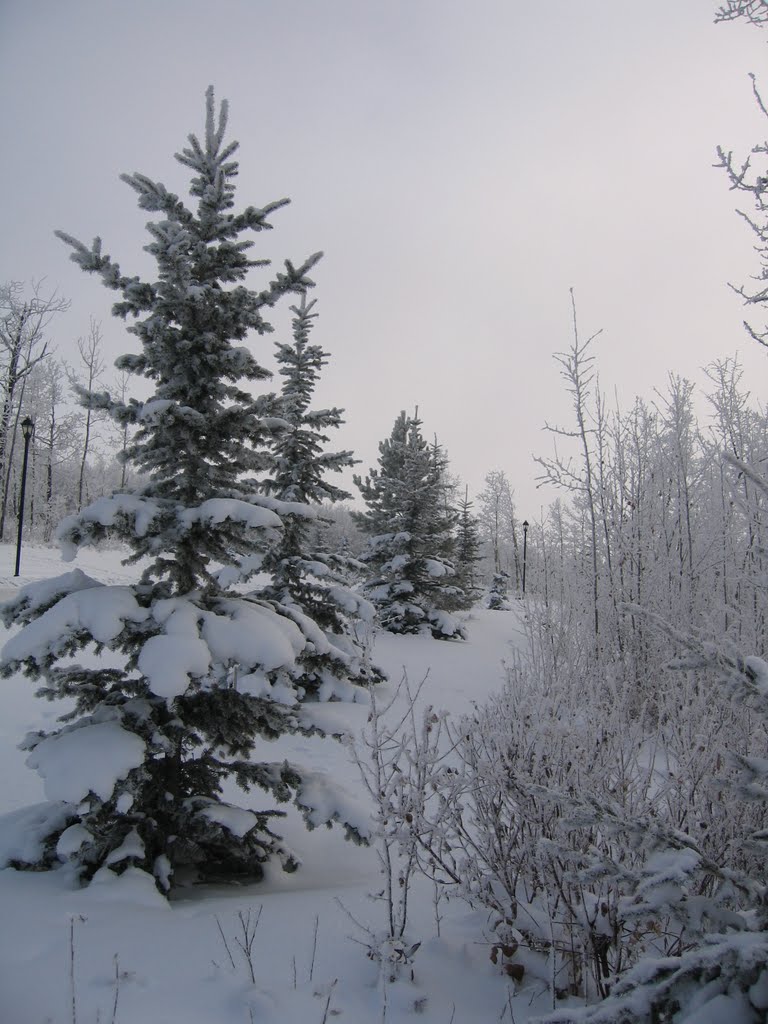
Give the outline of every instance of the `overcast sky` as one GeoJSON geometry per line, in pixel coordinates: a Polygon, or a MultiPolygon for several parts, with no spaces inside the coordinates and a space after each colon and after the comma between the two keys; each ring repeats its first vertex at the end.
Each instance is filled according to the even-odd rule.
{"type": "MultiPolygon", "coordinates": [[[[742,153],[767,133],[751,98],[748,72],[766,69],[766,35],[743,24],[713,26],[713,0],[219,0],[4,0],[0,5],[1,193],[0,280],[40,280],[72,300],[71,310],[51,327],[60,354],[69,355],[92,315],[101,320],[109,362],[134,343],[108,311],[115,296],[75,267],[52,231],[58,227],[88,242],[97,234],[125,272],[151,274],[143,214],[118,174],[137,170],[182,191],[188,178],[173,158],[190,132],[202,130],[206,86],[230,100],[230,136],[240,140],[240,206],[291,197],[291,206],[275,215],[272,234],[257,236],[257,254],[296,261],[321,248],[326,256],[315,272],[318,322],[314,338],[332,353],[317,401],[345,407],[347,423],[337,445],[354,448],[366,471],[400,409],[419,406],[427,435],[438,434],[459,474],[476,494],[488,469],[507,470],[523,517],[535,517],[544,498],[535,488],[533,455],[551,451],[543,422],[568,421],[568,405],[552,355],[570,344],[569,287],[575,287],[582,331],[604,330],[595,349],[604,390],[628,405],[636,393],[651,399],[671,370],[701,382],[700,366],[739,350],[754,394],[766,395],[766,357],[742,332],[743,308],[726,283],[743,281],[757,269],[749,233],[733,212],[737,200],[713,164],[717,143],[742,153]]],[[[255,341],[261,362],[273,366],[268,336],[255,341]]],[[[274,321],[286,340],[287,317],[274,321]]]]}

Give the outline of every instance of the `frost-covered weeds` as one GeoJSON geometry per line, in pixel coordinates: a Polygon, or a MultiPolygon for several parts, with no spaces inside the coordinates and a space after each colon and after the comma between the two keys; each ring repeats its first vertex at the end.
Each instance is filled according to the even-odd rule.
{"type": "Polygon", "coordinates": [[[755,707],[755,693],[736,701],[722,679],[725,668],[738,675],[740,664],[759,679],[768,679],[760,659],[741,660],[708,647],[715,675],[704,673],[704,647],[691,650],[676,672],[666,672],[647,703],[628,691],[619,674],[591,672],[577,631],[550,629],[550,644],[536,642],[553,610],[531,604],[527,621],[532,657],[510,663],[503,692],[456,722],[430,707],[417,708],[418,690],[408,692],[408,711],[393,721],[390,706],[372,705],[365,756],[357,761],[374,801],[388,928],[384,942],[405,944],[408,892],[417,869],[443,891],[487,911],[489,958],[517,984],[533,981],[550,987],[553,1000],[572,996],[587,1004],[628,989],[622,977],[670,977],[677,969],[692,977],[727,933],[751,949],[749,963],[733,954],[734,966],[755,985],[753,932],[766,924],[757,911],[765,899],[765,862],[753,839],[764,819],[764,793],[754,781],[751,802],[738,789],[739,772],[764,763],[754,756],[765,751],[765,720],[755,707]]]}
{"type": "Polygon", "coordinates": [[[414,757],[413,741],[420,736],[422,749],[425,732],[432,729],[432,716],[426,716],[419,723],[416,708],[423,682],[412,689],[406,674],[388,699],[380,700],[371,688],[371,708],[366,729],[357,743],[350,741],[350,749],[364,785],[373,802],[372,824],[370,834],[378,857],[383,884],[382,891],[371,895],[384,906],[384,930],[377,930],[351,918],[364,936],[363,943],[370,959],[382,965],[382,974],[394,982],[405,969],[414,977],[413,962],[422,941],[415,941],[408,931],[409,903],[413,879],[418,867],[417,837],[411,827],[413,820],[410,805],[413,772],[422,772],[421,787],[428,769],[423,758],[414,757]],[[401,696],[406,697],[404,713],[401,696]]]}

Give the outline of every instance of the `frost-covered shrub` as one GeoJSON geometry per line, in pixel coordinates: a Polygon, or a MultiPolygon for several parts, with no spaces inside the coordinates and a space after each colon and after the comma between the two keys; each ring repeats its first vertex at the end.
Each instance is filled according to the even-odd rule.
{"type": "Polygon", "coordinates": [[[638,705],[617,672],[614,678],[594,678],[583,671],[590,663],[575,632],[556,631],[553,624],[550,646],[535,645],[530,658],[512,663],[504,692],[456,724],[435,713],[428,729],[411,729],[395,813],[414,838],[421,868],[448,890],[489,912],[488,939],[492,956],[507,971],[537,976],[550,986],[554,996],[577,996],[592,1001],[607,997],[624,974],[646,958],[683,956],[723,931],[741,932],[755,926],[754,904],[764,891],[765,864],[752,845],[764,808],[733,796],[740,769],[729,762],[726,747],[735,743],[753,768],[766,740],[763,721],[743,711],[686,664],[685,671],[669,672],[649,706],[638,705]]]}
{"type": "MultiPolygon", "coordinates": [[[[731,646],[691,636],[675,637],[686,653],[679,659],[680,668],[713,669],[718,687],[724,690],[745,718],[757,719],[756,736],[761,757],[743,749],[730,752],[732,773],[727,785],[731,839],[720,852],[712,850],[711,857],[702,856],[689,840],[689,858],[697,857],[698,886],[678,912],[686,911],[692,940],[687,948],[673,951],[678,955],[661,959],[648,956],[615,984],[606,1000],[596,1007],[553,1014],[546,1019],[551,1024],[654,1024],[708,1024],[727,1020],[743,1024],[762,1024],[768,1012],[768,872],[766,865],[768,790],[768,759],[764,756],[768,743],[768,664],[760,658],[739,656],[731,646]],[[727,894],[729,908],[714,898],[719,892],[727,894]],[[691,917],[698,923],[698,930],[690,927],[691,917]]],[[[662,892],[675,882],[669,867],[660,877],[662,892]]],[[[687,836],[671,836],[668,846],[684,849],[687,836]]]]}

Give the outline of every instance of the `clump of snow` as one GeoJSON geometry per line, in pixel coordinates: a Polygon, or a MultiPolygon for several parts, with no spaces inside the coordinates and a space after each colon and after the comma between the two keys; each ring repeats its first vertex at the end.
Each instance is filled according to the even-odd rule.
{"type": "Polygon", "coordinates": [[[371,815],[369,810],[356,798],[347,793],[341,788],[336,780],[331,780],[325,771],[303,771],[302,784],[296,796],[296,803],[304,810],[307,823],[312,827],[327,825],[336,820],[344,821],[366,838],[371,835],[371,815]]]}
{"type": "Polygon", "coordinates": [[[207,819],[220,825],[237,837],[241,838],[259,824],[258,816],[252,812],[236,806],[219,802],[212,802],[203,806],[198,813],[207,819]]]}
{"type": "Polygon", "coordinates": [[[134,802],[134,796],[129,793],[121,793],[116,801],[115,806],[116,812],[120,814],[125,814],[129,812],[134,802]]]}
{"type": "Polygon", "coordinates": [[[757,656],[750,656],[745,659],[745,665],[750,677],[761,696],[768,696],[768,662],[757,656]]]}
{"type": "MultiPolygon", "coordinates": [[[[288,501],[271,497],[259,493],[249,494],[249,501],[264,508],[274,510],[280,516],[290,515],[307,520],[316,520],[319,514],[317,510],[302,502],[288,501]]],[[[278,421],[284,423],[286,421],[278,421]]]]}
{"type": "Polygon", "coordinates": [[[165,399],[154,399],[141,405],[136,414],[136,419],[146,424],[155,422],[160,419],[165,412],[170,408],[173,403],[169,400],[165,399]]]}
{"type": "Polygon", "coordinates": [[[269,509],[255,505],[250,502],[237,499],[214,498],[206,500],[198,507],[184,510],[179,516],[180,521],[188,527],[201,522],[219,524],[227,520],[241,523],[250,528],[281,528],[282,524],[278,515],[269,509]]]}
{"type": "Polygon", "coordinates": [[[17,613],[23,609],[34,611],[49,605],[66,595],[77,591],[104,586],[100,582],[87,575],[79,568],[70,572],[45,580],[33,582],[21,587],[17,595],[2,606],[4,620],[8,624],[15,620],[17,613]]]}
{"type": "Polygon", "coordinates": [[[147,679],[152,692],[170,701],[186,691],[193,675],[201,676],[207,672],[210,666],[210,652],[207,645],[199,638],[180,633],[168,635],[160,635],[148,638],[139,655],[138,668],[147,679]]]}
{"type": "Polygon", "coordinates": [[[41,741],[27,758],[27,764],[38,771],[44,780],[45,792],[49,799],[78,803],[92,791],[103,800],[109,799],[118,780],[124,779],[131,770],[141,765],[145,755],[145,743],[140,737],[123,729],[118,722],[113,721],[74,727],[41,741]]]}
{"type": "Polygon", "coordinates": [[[31,659],[42,665],[50,656],[62,653],[70,636],[86,631],[98,643],[109,643],[122,631],[126,622],[143,622],[150,613],[139,605],[131,587],[99,585],[69,593],[36,619],[28,624],[7,642],[0,656],[0,662],[6,665],[31,659]]]}
{"type": "Polygon", "coordinates": [[[108,867],[101,867],[93,877],[88,887],[79,894],[82,903],[96,903],[103,902],[127,904],[136,908],[152,908],[170,910],[169,902],[158,892],[153,876],[134,866],[130,866],[119,875],[108,867]]]}
{"type": "Polygon", "coordinates": [[[265,697],[278,704],[292,706],[297,704],[297,695],[295,689],[286,683],[274,682],[270,681],[263,672],[254,672],[239,677],[237,683],[238,690],[251,696],[259,698],[265,697]]]}
{"type": "Polygon", "coordinates": [[[337,585],[333,585],[328,588],[329,596],[343,611],[350,615],[355,616],[367,623],[372,622],[375,616],[375,607],[371,602],[350,590],[349,588],[337,585]]]}
{"type": "Polygon", "coordinates": [[[224,661],[231,659],[247,666],[259,664],[266,672],[285,667],[291,667],[304,646],[305,641],[300,629],[286,617],[279,615],[265,606],[245,600],[229,599],[218,603],[218,614],[205,613],[201,633],[215,659],[224,661]]]}
{"type": "Polygon", "coordinates": [[[425,560],[425,567],[427,572],[430,577],[437,578],[451,574],[451,571],[446,564],[436,559],[429,558],[425,560]]]}
{"type": "Polygon", "coordinates": [[[130,858],[134,858],[138,860],[142,860],[145,854],[145,846],[139,835],[137,830],[134,828],[128,832],[120,846],[109,853],[106,863],[109,865],[116,864],[130,858]]]}
{"type": "Polygon", "coordinates": [[[83,845],[91,840],[92,836],[88,829],[79,823],[74,823],[62,832],[57,843],[56,852],[61,859],[65,859],[79,850],[83,845]]]}
{"type": "Polygon", "coordinates": [[[5,868],[10,862],[33,863],[38,861],[42,854],[42,841],[53,832],[64,825],[72,816],[71,806],[57,801],[37,804],[4,814],[0,818],[0,868],[5,868]]]}
{"type": "Polygon", "coordinates": [[[134,528],[137,536],[144,536],[155,518],[161,510],[161,506],[158,502],[138,494],[116,494],[109,497],[103,496],[75,515],[64,517],[55,531],[55,538],[62,552],[62,558],[66,561],[72,561],[77,555],[78,545],[68,536],[73,529],[79,532],[83,524],[93,523],[106,528],[114,526],[119,516],[132,516],[134,520],[134,528]]]}

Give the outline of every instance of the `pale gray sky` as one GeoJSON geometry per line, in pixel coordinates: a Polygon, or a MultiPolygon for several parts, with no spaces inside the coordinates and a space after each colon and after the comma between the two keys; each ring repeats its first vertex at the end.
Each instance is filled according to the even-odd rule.
{"type": "MultiPolygon", "coordinates": [[[[740,350],[755,394],[766,394],[766,358],[741,332],[742,306],[726,285],[756,272],[750,235],[736,216],[724,175],[712,169],[716,144],[744,152],[767,133],[752,100],[747,72],[766,68],[766,35],[743,24],[713,26],[714,0],[541,0],[131,0],[7,0],[0,6],[1,190],[0,280],[43,278],[73,302],[53,330],[61,353],[70,352],[92,314],[102,321],[110,361],[131,345],[108,309],[115,296],[77,269],[52,231],[59,227],[88,242],[97,233],[126,272],[152,272],[143,252],[145,216],[117,175],[137,170],[182,190],[187,176],[171,157],[202,124],[206,85],[230,100],[230,134],[241,142],[239,203],[258,205],[288,195],[293,205],[275,216],[272,235],[257,237],[257,253],[296,260],[320,248],[327,254],[316,273],[319,318],[315,339],[333,353],[317,400],[346,407],[347,426],[337,440],[370,467],[399,410],[419,405],[427,434],[438,433],[458,474],[477,492],[488,469],[504,468],[515,486],[520,514],[532,519],[544,499],[535,489],[532,453],[549,454],[543,421],[565,421],[569,412],[552,355],[570,342],[569,286],[575,287],[583,332],[604,328],[596,350],[604,389],[628,403],[636,392],[649,398],[671,370],[701,381],[700,366],[740,350]]],[[[256,340],[261,361],[270,366],[272,341],[256,340]]]]}

